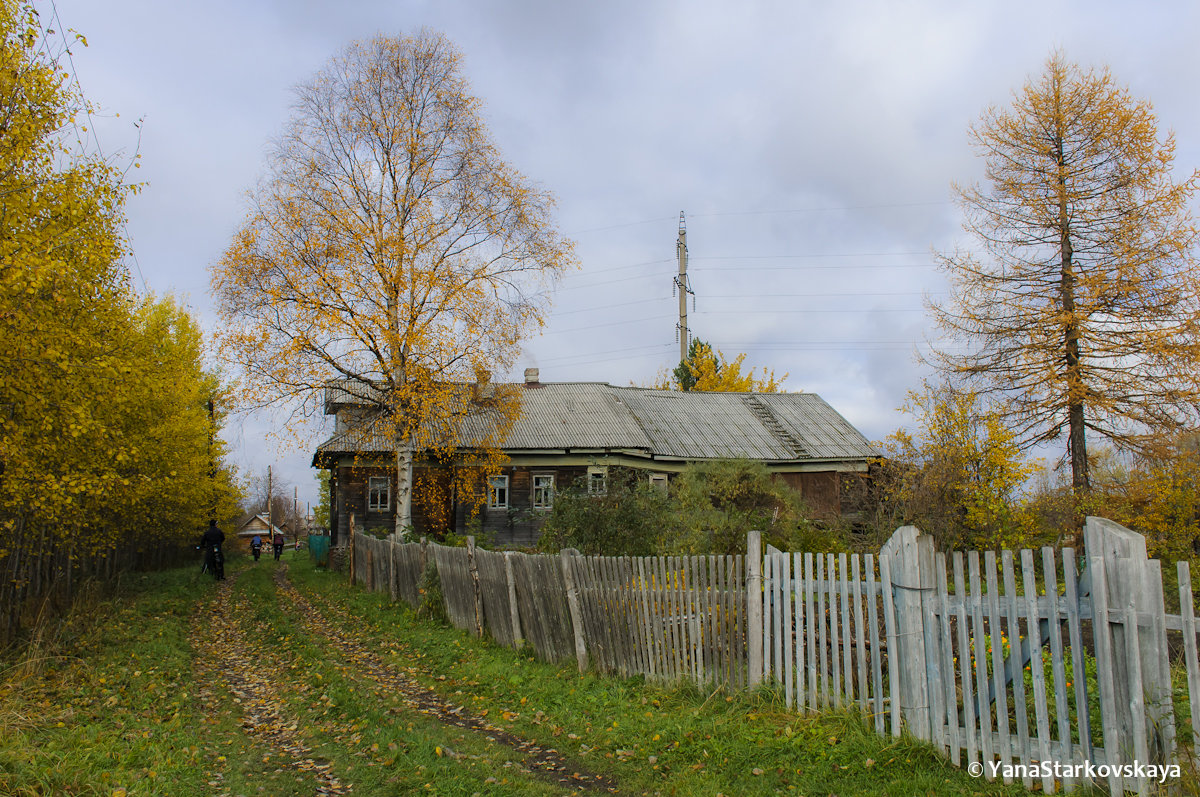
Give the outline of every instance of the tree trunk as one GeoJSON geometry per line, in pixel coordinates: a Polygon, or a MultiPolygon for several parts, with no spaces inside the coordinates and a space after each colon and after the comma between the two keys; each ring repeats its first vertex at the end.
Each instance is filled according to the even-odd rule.
{"type": "Polygon", "coordinates": [[[398,538],[405,539],[413,529],[412,506],[413,464],[413,450],[411,438],[402,432],[396,435],[396,498],[395,533],[398,538]]]}
{"type": "MultiPolygon", "coordinates": [[[[1055,142],[1058,171],[1058,230],[1060,242],[1060,297],[1065,319],[1064,332],[1065,375],[1066,379],[1068,420],[1068,452],[1071,462],[1073,491],[1077,494],[1089,489],[1084,397],[1085,392],[1082,377],[1079,322],[1076,316],[1075,283],[1071,219],[1068,206],[1067,165],[1063,142],[1062,118],[1059,112],[1059,128],[1055,142]]],[[[1055,102],[1059,103],[1056,86],[1055,102]]]]}

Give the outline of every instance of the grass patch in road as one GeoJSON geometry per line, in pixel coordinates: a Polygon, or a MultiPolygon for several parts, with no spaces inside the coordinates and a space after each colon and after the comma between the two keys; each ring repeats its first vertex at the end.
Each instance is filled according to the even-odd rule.
{"type": "Polygon", "coordinates": [[[446,725],[403,704],[364,675],[322,639],[309,634],[298,616],[284,607],[269,577],[273,571],[254,569],[241,575],[235,588],[246,603],[245,630],[257,637],[256,659],[280,687],[280,698],[305,731],[315,753],[330,761],[343,780],[354,784],[354,794],[387,795],[426,792],[442,795],[541,795],[562,794],[562,790],[533,777],[518,765],[518,754],[488,741],[480,734],[446,725]]]}

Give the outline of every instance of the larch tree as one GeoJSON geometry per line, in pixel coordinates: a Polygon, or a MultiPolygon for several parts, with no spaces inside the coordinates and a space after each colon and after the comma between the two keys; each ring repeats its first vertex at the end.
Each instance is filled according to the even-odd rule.
{"type": "Polygon", "coordinates": [[[773,371],[764,367],[760,376],[755,376],[755,369],[750,368],[744,374],[741,370],[746,356],[743,352],[731,360],[726,360],[724,354],[704,341],[696,338],[689,341],[688,356],[671,373],[661,375],[657,386],[661,389],[673,389],[702,392],[757,392],[772,393],[780,391],[787,374],[777,379],[773,371]]]}
{"type": "Polygon", "coordinates": [[[1085,71],[1056,54],[1047,60],[1044,73],[1015,94],[1011,107],[988,109],[969,134],[986,167],[986,185],[955,186],[965,213],[964,227],[982,247],[978,254],[961,251],[939,256],[952,288],[949,300],[929,304],[944,337],[932,358],[946,376],[973,391],[1009,425],[1022,449],[1065,438],[1075,492],[1089,488],[1087,445],[1091,435],[1134,450],[1155,434],[1195,422],[1200,391],[1200,279],[1193,248],[1198,236],[1187,203],[1198,185],[1196,172],[1181,182],[1173,180],[1174,139],[1160,136],[1151,106],[1115,82],[1107,69],[1085,71]]]}
{"type": "MultiPolygon", "coordinates": [[[[484,127],[480,104],[463,76],[460,52],[443,36],[425,30],[413,36],[379,37],[350,45],[297,90],[291,118],[269,155],[266,176],[253,194],[249,215],[211,274],[223,324],[223,348],[244,374],[243,397],[254,406],[289,405],[296,411],[311,410],[332,380],[372,408],[363,434],[385,437],[396,450],[396,533],[412,528],[413,456],[449,455],[461,445],[494,452],[494,439],[456,439],[469,411],[462,386],[514,365],[521,339],[544,323],[549,285],[574,262],[573,247],[552,224],[553,197],[505,163],[484,127]]],[[[489,392],[493,424],[472,427],[503,429],[518,410],[514,398],[489,392]]]]}

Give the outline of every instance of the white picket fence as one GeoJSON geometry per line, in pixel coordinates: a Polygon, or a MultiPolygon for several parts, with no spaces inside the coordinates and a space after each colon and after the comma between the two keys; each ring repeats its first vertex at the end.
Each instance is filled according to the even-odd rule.
{"type": "Polygon", "coordinates": [[[1090,517],[1085,528],[1085,554],[1082,571],[1072,549],[940,553],[915,527],[900,528],[876,556],[784,553],[769,547],[762,559],[763,592],[749,591],[752,645],[761,644],[761,677],[783,689],[788,703],[803,712],[854,704],[873,719],[877,732],[898,735],[903,729],[940,747],[955,762],[991,777],[1017,774],[1027,788],[1072,791],[1079,775],[1092,771],[1104,776],[1112,793],[1149,793],[1153,786],[1143,766],[1183,764],[1200,746],[1200,669],[1188,562],[1178,563],[1181,615],[1166,614],[1160,563],[1147,558],[1144,538],[1109,521],[1090,517]],[[1187,696],[1192,730],[1184,753],[1177,737],[1174,698],[1187,696]],[[1171,662],[1169,633],[1174,638],[1181,662],[1171,662]]]}
{"type": "Polygon", "coordinates": [[[881,734],[911,733],[940,747],[955,764],[1048,792],[1073,790],[1091,771],[1116,795],[1128,790],[1148,795],[1155,784],[1132,764],[1193,767],[1200,744],[1200,669],[1189,563],[1178,563],[1180,615],[1166,614],[1160,562],[1147,559],[1144,537],[1101,518],[1087,518],[1083,556],[1070,549],[937,553],[931,538],[912,527],[899,528],[877,555],[793,553],[761,548],[761,534],[750,532],[746,557],[596,557],[567,552],[542,556],[388,541],[353,535],[351,566],[354,580],[416,605],[419,573],[430,562],[438,567],[447,613],[455,625],[515,647],[530,643],[540,658],[552,661],[575,658],[579,667],[666,682],[685,680],[742,688],[770,684],[799,712],[855,705],[881,734]],[[1176,728],[1175,701],[1186,704],[1191,733],[1176,728]]]}

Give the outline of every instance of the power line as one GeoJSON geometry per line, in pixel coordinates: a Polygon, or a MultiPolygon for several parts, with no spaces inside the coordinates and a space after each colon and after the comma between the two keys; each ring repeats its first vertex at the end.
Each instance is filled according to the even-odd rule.
{"type": "Polygon", "coordinates": [[[774,215],[800,214],[826,212],[835,212],[853,210],[866,210],[904,208],[942,206],[955,204],[949,200],[923,202],[875,204],[835,207],[818,207],[753,211],[714,212],[705,214],[693,214],[693,218],[732,216],[774,215]]]}
{"type": "Polygon", "coordinates": [[[601,362],[613,359],[621,359],[619,356],[601,360],[591,358],[610,355],[626,355],[632,352],[643,352],[656,351],[673,348],[673,343],[662,343],[604,351],[592,352],[583,355],[578,354],[547,358],[538,358],[541,363],[580,362],[586,358],[586,362],[601,362]]]}
{"type": "Polygon", "coordinates": [[[575,271],[562,275],[562,279],[587,276],[591,276],[598,273],[608,273],[646,266],[674,262],[674,259],[660,259],[645,261],[628,265],[589,269],[575,271]]]}
{"type": "Polygon", "coordinates": [[[627,319],[590,325],[586,326],[546,331],[542,333],[543,336],[556,335],[607,327],[618,326],[625,326],[653,321],[658,321],[660,317],[654,317],[635,319],[627,319]]]}
{"type": "Polygon", "coordinates": [[[819,265],[807,264],[805,265],[781,266],[756,266],[702,267],[697,271],[704,273],[719,271],[736,271],[740,272],[755,271],[787,271],[867,269],[897,270],[904,269],[919,269],[936,268],[936,264],[825,264],[819,265]]]}
{"type": "Polygon", "coordinates": [[[601,287],[608,285],[659,276],[648,273],[646,274],[641,274],[630,277],[625,277],[617,279],[583,285],[574,285],[554,288],[556,292],[585,289],[589,289],[601,287]]]}
{"type": "Polygon", "coordinates": [[[919,252],[903,252],[819,253],[783,254],[749,255],[717,255],[701,256],[695,259],[704,260],[735,260],[758,259],[794,259],[864,257],[886,257],[890,256],[901,257],[911,257],[929,255],[927,251],[919,252]]]}
{"type": "Polygon", "coordinates": [[[760,315],[773,314],[843,313],[862,314],[866,313],[889,312],[897,313],[904,312],[924,312],[925,308],[821,308],[817,309],[801,308],[776,309],[772,308],[755,308],[735,310],[714,310],[698,311],[700,315],[736,314],[741,315],[752,313],[760,315]]]}
{"type": "MultiPolygon", "coordinates": [[[[945,206],[955,204],[948,200],[922,202],[891,203],[782,209],[772,209],[752,211],[721,211],[693,214],[693,218],[715,218],[729,216],[792,215],[799,214],[837,212],[860,210],[873,210],[945,206]]],[[[658,217],[636,221],[625,222],[580,230],[568,233],[572,236],[665,222],[674,221],[675,217],[658,217]]]]}
{"type": "Polygon", "coordinates": [[[801,293],[738,294],[723,294],[712,298],[721,299],[732,299],[791,298],[821,298],[844,297],[890,297],[901,296],[950,295],[947,291],[930,292],[926,291],[896,291],[894,292],[869,292],[801,293]]]}
{"type": "Polygon", "coordinates": [[[551,316],[559,316],[612,309],[662,301],[666,301],[665,296],[601,306],[581,308],[573,310],[560,311],[552,311],[551,316]]]}

